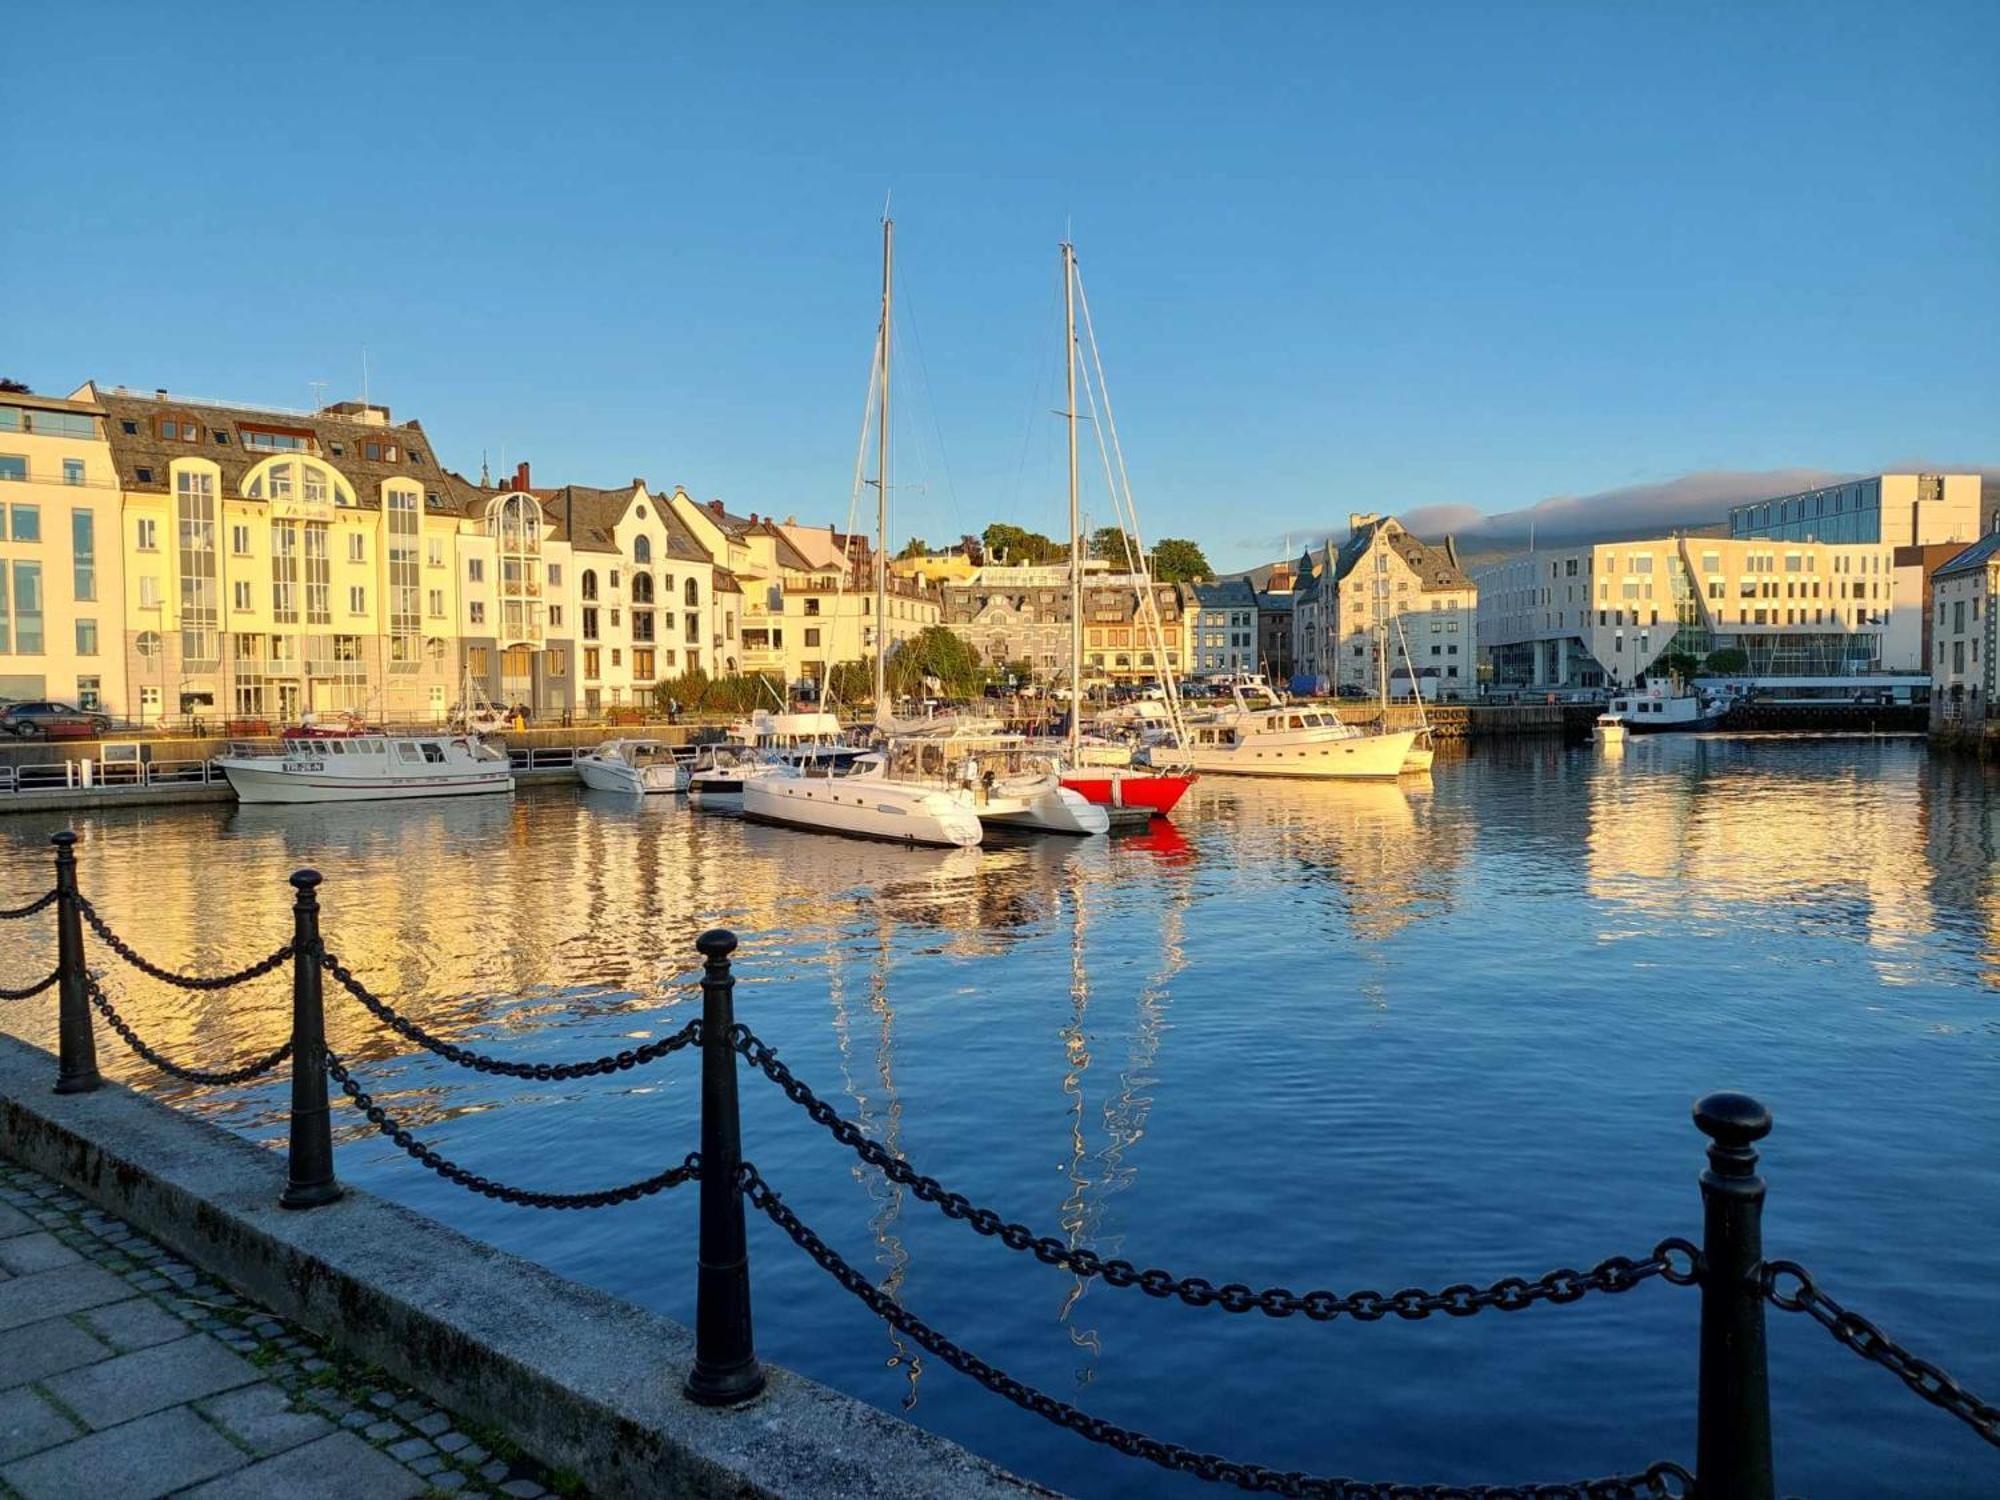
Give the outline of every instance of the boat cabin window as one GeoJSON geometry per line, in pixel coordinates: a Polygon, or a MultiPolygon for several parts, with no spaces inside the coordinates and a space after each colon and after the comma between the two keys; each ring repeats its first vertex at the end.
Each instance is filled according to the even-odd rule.
{"type": "Polygon", "coordinates": [[[425,762],[435,764],[444,762],[445,756],[443,747],[439,742],[426,740],[420,743],[422,757],[425,762]]]}
{"type": "Polygon", "coordinates": [[[356,747],[360,752],[372,755],[383,754],[387,748],[384,741],[371,739],[358,742],[356,747]]]}
{"type": "Polygon", "coordinates": [[[344,747],[339,740],[328,740],[323,747],[325,753],[333,755],[339,755],[344,753],[344,747]]]}
{"type": "Polygon", "coordinates": [[[399,761],[409,763],[419,763],[423,758],[416,744],[410,741],[397,741],[396,746],[396,754],[399,761]]]}
{"type": "Polygon", "coordinates": [[[1296,730],[1307,727],[1305,719],[1300,715],[1294,714],[1289,717],[1289,728],[1296,730]]]}

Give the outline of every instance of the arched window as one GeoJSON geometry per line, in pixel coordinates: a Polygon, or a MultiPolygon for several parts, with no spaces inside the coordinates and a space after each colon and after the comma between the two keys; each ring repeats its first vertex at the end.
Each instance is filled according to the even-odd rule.
{"type": "Polygon", "coordinates": [[[643,534],[635,538],[633,546],[633,559],[635,563],[642,566],[651,564],[651,548],[650,539],[643,534]]]}
{"type": "Polygon", "coordinates": [[[331,502],[343,508],[355,506],[354,493],[348,481],[331,467],[309,459],[284,456],[266,459],[258,463],[243,477],[242,494],[247,498],[277,501],[296,501],[315,506],[331,502]]]}
{"type": "Polygon", "coordinates": [[[597,572],[593,569],[586,569],[581,576],[581,595],[584,600],[594,601],[599,598],[597,572]]]}
{"type": "Polygon", "coordinates": [[[652,575],[644,572],[635,572],[632,578],[631,585],[632,602],[636,605],[651,605],[654,601],[654,585],[652,575]]]}
{"type": "Polygon", "coordinates": [[[433,663],[439,663],[444,659],[447,648],[444,640],[436,637],[426,638],[424,649],[426,657],[433,663]]]}
{"type": "Polygon", "coordinates": [[[691,607],[699,605],[699,593],[697,581],[694,577],[689,577],[685,582],[684,596],[686,605],[691,607]]]}
{"type": "Polygon", "coordinates": [[[157,658],[161,650],[161,636],[156,631],[143,631],[136,637],[135,648],[138,654],[142,659],[151,660],[157,658]]]}

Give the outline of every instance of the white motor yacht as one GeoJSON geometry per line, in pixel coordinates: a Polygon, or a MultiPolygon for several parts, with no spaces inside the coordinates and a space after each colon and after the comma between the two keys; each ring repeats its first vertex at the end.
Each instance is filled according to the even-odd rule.
{"type": "MultiPolygon", "coordinates": [[[[1342,722],[1331,705],[1286,704],[1275,700],[1255,704],[1238,688],[1234,705],[1191,719],[1188,725],[1188,744],[1170,752],[1200,772],[1309,779],[1360,779],[1393,778],[1404,770],[1417,739],[1416,731],[1365,733],[1342,722]]],[[[1150,756],[1166,753],[1157,748],[1144,752],[1150,756]]]]}
{"type": "Polygon", "coordinates": [[[217,761],[241,802],[297,804],[512,793],[516,784],[506,755],[472,736],[397,736],[375,733],[307,735],[284,740],[275,752],[235,746],[217,761]]]}
{"type": "Polygon", "coordinates": [[[1060,761],[1019,735],[978,729],[956,729],[946,734],[899,737],[891,741],[891,774],[901,781],[938,790],[972,811],[984,824],[1017,830],[1088,836],[1109,832],[1109,812],[1063,784],[1060,761]]]}
{"type": "Polygon", "coordinates": [[[877,751],[851,755],[845,760],[803,765],[771,765],[741,784],[742,811],[745,819],[797,828],[902,843],[952,847],[973,847],[984,837],[980,818],[943,790],[888,779],[886,757],[877,751]]]}
{"type": "Polygon", "coordinates": [[[612,740],[576,757],[576,768],[580,781],[591,789],[632,794],[676,794],[688,790],[688,771],[671,748],[656,740],[612,740]]]}
{"type": "Polygon", "coordinates": [[[687,764],[689,797],[705,805],[732,807],[739,804],[745,782],[777,766],[840,765],[851,762],[865,747],[845,743],[837,716],[828,712],[772,713],[760,710],[736,728],[734,736],[725,742],[697,747],[687,764]]]}

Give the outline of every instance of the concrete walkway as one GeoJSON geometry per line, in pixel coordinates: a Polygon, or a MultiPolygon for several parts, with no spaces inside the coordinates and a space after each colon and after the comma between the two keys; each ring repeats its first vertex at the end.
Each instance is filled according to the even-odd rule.
{"type": "Polygon", "coordinates": [[[171,1494],[210,1500],[405,1500],[444,1495],[532,1497],[582,1491],[542,1472],[495,1435],[470,1430],[391,1381],[337,1357],[68,1191],[29,1170],[0,1162],[0,1494],[11,1500],[142,1500],[171,1494]]]}

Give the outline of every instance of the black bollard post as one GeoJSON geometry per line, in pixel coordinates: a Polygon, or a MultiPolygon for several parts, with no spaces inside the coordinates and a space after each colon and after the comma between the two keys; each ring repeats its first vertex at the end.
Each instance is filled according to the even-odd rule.
{"type": "Polygon", "coordinates": [[[1774,1485],[1762,1269],[1761,1217],[1766,1185],[1756,1171],[1758,1156],[1753,1144],[1771,1131],[1772,1116],[1758,1101],[1744,1094],[1723,1092],[1702,1097],[1692,1109],[1696,1125],[1712,1142],[1708,1149],[1709,1166],[1700,1179],[1705,1218],[1701,1279],[1701,1322],[1696,1490],[1706,1500],[1772,1500],[1774,1485]]]}
{"type": "Polygon", "coordinates": [[[700,1212],[695,1364],[684,1386],[685,1394],[699,1405],[722,1406],[744,1402],[761,1392],[766,1379],[754,1353],[743,1199],[738,1177],[742,1157],[735,1051],[729,1034],[734,1022],[730,956],[738,944],[733,933],[715,928],[702,934],[695,945],[706,961],[703,982],[700,1212]]]}
{"type": "Polygon", "coordinates": [[[305,1209],[333,1202],[343,1195],[334,1173],[327,1086],[319,912],[316,890],[323,878],[316,870],[300,869],[289,878],[297,893],[295,903],[292,1083],[288,1176],[279,1204],[286,1209],[305,1209]]]}
{"type": "Polygon", "coordinates": [[[74,831],[62,830],[51,836],[56,851],[59,1023],[59,1070],[55,1093],[70,1094],[96,1090],[102,1083],[97,1064],[91,1010],[86,986],[81,915],[77,903],[78,889],[74,831]]]}

